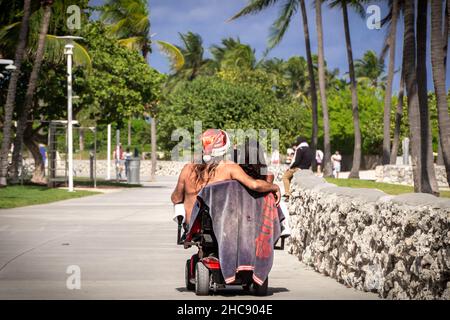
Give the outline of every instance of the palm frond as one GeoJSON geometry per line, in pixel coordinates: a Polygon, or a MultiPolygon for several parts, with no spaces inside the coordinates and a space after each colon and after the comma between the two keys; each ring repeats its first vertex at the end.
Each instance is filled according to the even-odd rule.
{"type": "Polygon", "coordinates": [[[135,37],[130,37],[117,40],[118,44],[131,50],[141,50],[144,40],[146,40],[139,36],[133,36],[135,37]]]}
{"type": "Polygon", "coordinates": [[[363,5],[363,3],[367,3],[369,1],[367,0],[349,0],[351,1],[347,1],[347,5],[351,8],[363,19],[367,16],[366,15],[365,9],[363,5]]]}
{"type": "Polygon", "coordinates": [[[107,0],[101,11],[100,20],[108,25],[108,33],[118,39],[124,46],[145,51],[149,49],[150,37],[149,39],[150,26],[149,15],[146,1],[142,0],[107,0]],[[136,47],[137,42],[141,44],[141,48],[136,47]]]}
{"type": "Polygon", "coordinates": [[[278,45],[284,36],[286,31],[288,28],[293,15],[296,13],[299,4],[297,0],[288,0],[284,5],[281,10],[277,19],[273,24],[270,29],[269,39],[268,44],[268,48],[271,49],[278,45]]]}
{"type": "Polygon", "coordinates": [[[20,21],[5,26],[0,28],[0,53],[4,55],[12,55],[15,51],[16,44],[17,42],[20,29],[21,22],[20,21]]]}
{"type": "Polygon", "coordinates": [[[164,41],[159,40],[155,42],[158,44],[159,49],[163,54],[167,56],[170,62],[172,70],[174,70],[178,71],[182,69],[184,65],[185,62],[184,57],[180,50],[175,46],[169,43],[164,41]]]}
{"type": "MultiPolygon", "coordinates": [[[[63,39],[59,39],[54,35],[46,35],[45,56],[46,59],[55,63],[61,63],[65,60],[64,53],[64,46],[66,45],[66,41],[63,39]]],[[[87,69],[90,73],[92,66],[92,61],[90,56],[87,50],[80,44],[75,41],[72,44],[74,45],[73,52],[73,59],[74,65],[78,66],[82,66],[87,69]]]]}
{"type": "Polygon", "coordinates": [[[128,22],[127,19],[122,19],[118,20],[114,23],[108,24],[106,28],[108,35],[117,37],[121,37],[123,33],[124,34],[128,33],[124,31],[125,27],[125,26],[128,22]]]}
{"type": "Polygon", "coordinates": [[[240,11],[229,19],[228,21],[236,20],[236,19],[246,15],[256,14],[260,12],[270,6],[276,3],[279,0],[250,0],[248,5],[245,7],[240,11]]]}
{"type": "Polygon", "coordinates": [[[332,0],[329,4],[330,9],[331,8],[335,8],[337,7],[342,8],[343,5],[347,5],[345,6],[352,8],[361,18],[365,18],[365,10],[363,4],[364,3],[369,1],[365,0],[332,0]]]}
{"type": "Polygon", "coordinates": [[[4,26],[0,28],[0,41],[5,41],[5,38],[9,33],[13,29],[20,27],[21,22],[19,21],[16,22],[5,26],[4,26]]]}

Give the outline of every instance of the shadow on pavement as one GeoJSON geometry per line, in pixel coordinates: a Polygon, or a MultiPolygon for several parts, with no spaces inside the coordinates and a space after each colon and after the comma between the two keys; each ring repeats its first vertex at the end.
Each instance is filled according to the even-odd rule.
{"type": "Polygon", "coordinates": [[[148,188],[149,189],[172,189],[172,187],[163,185],[156,185],[148,186],[150,185],[147,185],[140,187],[146,189],[148,188]]]}
{"type": "MultiPolygon", "coordinates": [[[[237,286],[236,287],[221,289],[217,290],[217,292],[210,295],[215,296],[231,297],[238,296],[253,296],[253,294],[245,291],[237,286]]],[[[286,288],[282,287],[269,287],[267,296],[271,296],[275,294],[285,292],[291,291],[286,288]]],[[[194,295],[196,294],[192,291],[187,290],[185,287],[175,288],[179,292],[192,292],[193,296],[194,295]]]]}

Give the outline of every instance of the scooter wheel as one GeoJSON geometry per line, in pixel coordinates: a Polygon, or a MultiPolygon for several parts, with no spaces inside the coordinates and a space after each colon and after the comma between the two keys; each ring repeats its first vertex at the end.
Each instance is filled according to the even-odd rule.
{"type": "Polygon", "coordinates": [[[254,290],[255,295],[258,296],[266,296],[268,291],[268,276],[262,285],[260,285],[256,283],[253,284],[254,290]]]}
{"type": "Polygon", "coordinates": [[[190,291],[196,290],[195,289],[195,284],[191,282],[190,277],[190,265],[191,261],[189,258],[186,262],[185,269],[185,279],[186,289],[190,291]]]}
{"type": "Polygon", "coordinates": [[[210,272],[208,268],[201,262],[199,260],[196,265],[195,289],[195,294],[201,296],[205,296],[209,294],[210,284],[210,272]]]}

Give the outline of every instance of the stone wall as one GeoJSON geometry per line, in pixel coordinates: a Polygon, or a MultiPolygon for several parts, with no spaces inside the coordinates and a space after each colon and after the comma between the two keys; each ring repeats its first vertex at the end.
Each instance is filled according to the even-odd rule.
{"type": "MultiPolygon", "coordinates": [[[[378,182],[392,183],[396,184],[413,185],[413,179],[412,166],[406,165],[385,165],[383,166],[377,166],[375,170],[376,180],[378,182]]],[[[439,187],[447,187],[449,186],[447,181],[445,167],[435,165],[436,178],[438,183],[439,187]]]]}
{"type": "Polygon", "coordinates": [[[396,299],[450,299],[450,199],[442,199],[426,194],[406,194],[398,196],[390,196],[378,190],[372,189],[356,189],[337,187],[306,171],[299,171],[293,179],[293,194],[289,204],[290,218],[293,231],[290,240],[290,253],[295,255],[303,262],[319,272],[336,279],[342,283],[360,290],[376,292],[383,298],[396,299]]]}
{"type": "MultiPolygon", "coordinates": [[[[178,176],[186,162],[170,161],[157,161],[156,176],[178,176]]],[[[74,169],[76,177],[89,177],[90,171],[90,164],[89,160],[74,160],[74,169]]],[[[97,178],[106,178],[107,166],[107,160],[97,160],[96,167],[97,178]]],[[[151,173],[151,160],[141,160],[140,169],[140,173],[141,177],[150,177],[151,173]]],[[[284,172],[287,168],[287,165],[281,165],[277,166],[270,166],[269,170],[274,173],[276,181],[281,181],[281,178],[284,172]]],[[[30,159],[25,161],[26,172],[31,173],[34,169],[34,161],[30,159]]],[[[58,174],[64,175],[64,162],[58,162],[58,174]]],[[[115,179],[115,172],[114,161],[111,161],[111,177],[115,179]]]]}

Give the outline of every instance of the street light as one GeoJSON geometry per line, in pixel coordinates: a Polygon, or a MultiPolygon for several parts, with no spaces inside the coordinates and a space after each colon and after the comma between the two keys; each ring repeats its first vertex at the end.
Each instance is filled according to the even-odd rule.
{"type": "Polygon", "coordinates": [[[14,63],[14,61],[10,59],[0,59],[0,64],[5,65],[13,65],[14,63]]]}
{"type": "MultiPolygon", "coordinates": [[[[10,71],[14,71],[16,68],[15,64],[14,66],[14,61],[9,59],[0,59],[0,65],[6,65],[5,70],[10,71]]],[[[0,78],[4,78],[3,74],[0,73],[0,78]]]]}
{"type": "Polygon", "coordinates": [[[69,193],[74,191],[73,180],[73,142],[72,119],[72,64],[73,50],[74,46],[73,44],[73,40],[78,39],[83,39],[82,37],[74,36],[58,36],[55,38],[61,39],[68,40],[68,42],[64,48],[64,54],[67,55],[67,101],[68,123],[68,176],[68,189],[69,193]]]}

